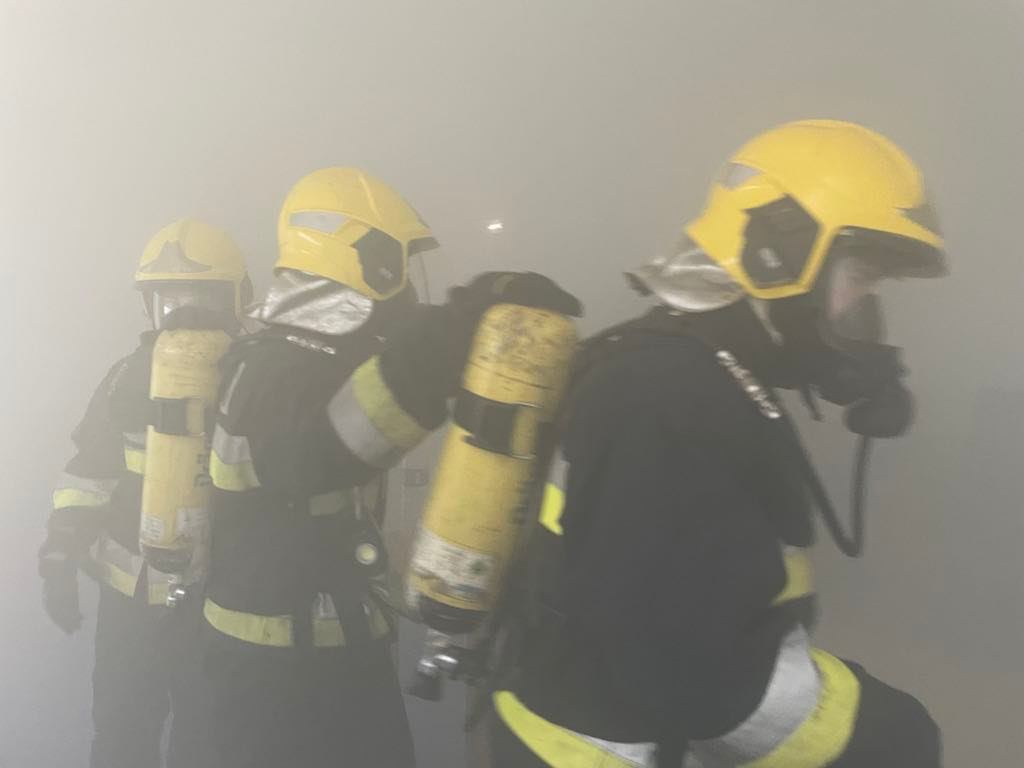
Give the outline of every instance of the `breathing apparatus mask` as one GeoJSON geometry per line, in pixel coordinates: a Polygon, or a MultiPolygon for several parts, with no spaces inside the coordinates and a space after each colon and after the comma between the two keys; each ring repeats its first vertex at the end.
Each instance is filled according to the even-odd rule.
{"type": "Polygon", "coordinates": [[[877,288],[883,279],[928,276],[934,262],[933,256],[904,238],[853,229],[838,235],[830,251],[822,274],[812,293],[768,303],[768,318],[783,340],[783,353],[788,368],[796,374],[796,383],[815,412],[812,391],[827,401],[846,408],[844,423],[850,431],[865,437],[891,438],[906,432],[913,418],[913,399],[903,382],[906,373],[900,348],[885,343],[885,324],[877,288]]]}
{"type": "Polygon", "coordinates": [[[884,233],[850,229],[839,234],[830,250],[821,275],[812,293],[768,303],[768,319],[781,338],[785,366],[796,378],[790,384],[800,390],[814,418],[820,419],[814,395],[843,408],[846,428],[859,436],[852,489],[852,531],[845,530],[794,428],[787,424],[802,457],[808,486],[839,549],[851,557],[862,552],[864,523],[863,495],[872,438],[892,438],[907,432],[913,419],[913,398],[904,381],[907,371],[902,362],[902,349],[885,343],[885,324],[877,289],[882,279],[933,276],[937,267],[933,253],[913,241],[884,233]]]}
{"type": "Polygon", "coordinates": [[[222,329],[233,333],[239,325],[235,310],[235,287],[231,282],[215,280],[203,281],[168,280],[164,281],[153,281],[140,284],[145,310],[155,330],[180,329],[222,329]]]}

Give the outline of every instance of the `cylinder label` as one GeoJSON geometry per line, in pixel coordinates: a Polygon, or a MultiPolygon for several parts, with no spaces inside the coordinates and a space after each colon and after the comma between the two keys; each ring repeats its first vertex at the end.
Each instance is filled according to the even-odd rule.
{"type": "Polygon", "coordinates": [[[415,554],[411,565],[414,574],[432,585],[441,593],[464,601],[485,603],[495,575],[496,557],[488,554],[448,542],[423,527],[415,548],[415,554]]]}

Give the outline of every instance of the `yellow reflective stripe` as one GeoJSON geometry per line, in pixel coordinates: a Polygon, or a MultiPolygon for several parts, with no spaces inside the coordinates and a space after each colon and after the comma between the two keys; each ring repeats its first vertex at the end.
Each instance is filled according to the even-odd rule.
{"type": "Polygon", "coordinates": [[[102,570],[100,576],[106,584],[127,597],[133,597],[135,593],[139,576],[130,573],[109,562],[99,561],[102,570]]]}
{"type": "Polygon", "coordinates": [[[379,358],[373,357],[358,368],[350,378],[354,397],[359,406],[377,429],[394,445],[408,450],[421,442],[428,433],[420,424],[397,403],[382,376],[379,366],[379,358]]]}
{"type": "Polygon", "coordinates": [[[144,474],[145,469],[146,453],[145,449],[127,447],[127,445],[124,450],[124,456],[125,466],[128,471],[140,475],[144,474]]]}
{"type": "MultiPolygon", "coordinates": [[[[628,759],[599,744],[598,740],[591,740],[584,736],[545,720],[525,707],[516,695],[509,691],[498,691],[493,696],[493,703],[498,714],[511,731],[538,757],[549,765],[558,768],[640,768],[652,764],[650,759],[628,759]]],[[[646,752],[647,745],[620,745],[625,748],[646,752]]],[[[607,742],[603,743],[609,746],[617,746],[607,742]]],[[[649,750],[653,755],[653,746],[649,750]]]]}
{"type": "Polygon", "coordinates": [[[74,507],[101,507],[109,502],[110,494],[94,491],[87,491],[71,488],[57,489],[53,494],[53,509],[60,509],[74,507]]]}
{"type": "MultiPolygon", "coordinates": [[[[101,567],[100,580],[118,592],[129,598],[133,598],[137,589],[138,577],[110,563],[98,563],[101,567]]],[[[147,599],[150,605],[166,605],[169,593],[169,584],[164,582],[149,583],[147,599]]]]}
{"type": "Polygon", "coordinates": [[[345,637],[341,625],[337,619],[314,619],[313,624],[313,645],[317,647],[337,647],[345,644],[345,637]]]}
{"type": "Polygon", "coordinates": [[[776,597],[772,603],[775,605],[809,596],[814,593],[812,566],[805,550],[798,548],[787,548],[784,554],[784,565],[787,579],[784,588],[776,597]]]}
{"type": "Polygon", "coordinates": [[[309,502],[309,514],[314,517],[328,516],[351,510],[356,506],[356,497],[357,491],[335,491],[310,497],[309,502]]]}
{"type": "Polygon", "coordinates": [[[565,498],[563,490],[551,482],[545,485],[539,519],[543,526],[556,535],[564,535],[560,520],[563,511],[565,498]]]}
{"type": "Polygon", "coordinates": [[[860,684],[854,674],[839,660],[824,651],[813,649],[811,653],[821,678],[821,691],[815,711],[778,747],[763,758],[744,764],[744,768],[824,768],[838,758],[844,751],[853,733],[860,701],[860,684]]]}
{"type": "Polygon", "coordinates": [[[99,507],[107,504],[117,483],[117,479],[84,477],[68,472],[63,472],[52,497],[54,509],[61,509],[71,507],[99,507]]]}
{"type": "MultiPolygon", "coordinates": [[[[169,584],[166,582],[153,583],[150,581],[148,589],[148,600],[150,605],[166,605],[169,593],[169,584]]],[[[150,572],[152,575],[152,568],[150,572]]]]}
{"type": "Polygon", "coordinates": [[[237,639],[261,645],[276,647],[288,647],[293,644],[291,616],[268,616],[246,613],[222,607],[207,597],[204,605],[204,616],[209,624],[222,633],[237,639]]]}
{"type": "Polygon", "coordinates": [[[214,451],[210,455],[210,475],[213,485],[222,490],[238,492],[259,488],[260,484],[252,461],[246,461],[235,464],[227,463],[214,451]]]}
{"type": "MultiPolygon", "coordinates": [[[[267,616],[228,609],[207,598],[204,605],[204,615],[211,626],[226,635],[255,644],[274,647],[291,647],[294,641],[293,620],[290,615],[267,616]]],[[[313,644],[317,647],[337,647],[345,644],[345,635],[338,618],[314,618],[312,626],[313,644]]],[[[391,631],[386,618],[375,606],[371,606],[369,619],[371,635],[378,638],[383,637],[391,631]]]]}

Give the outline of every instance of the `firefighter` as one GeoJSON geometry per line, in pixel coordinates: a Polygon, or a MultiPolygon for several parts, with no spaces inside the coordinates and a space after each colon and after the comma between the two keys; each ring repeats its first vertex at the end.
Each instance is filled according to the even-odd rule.
{"type": "MultiPolygon", "coordinates": [[[[876,283],[885,278],[940,276],[944,271],[943,243],[918,170],[888,139],[855,124],[818,120],[785,124],[752,140],[736,154],[713,185],[705,211],[687,225],[675,251],[631,273],[633,286],[658,300],[652,312],[593,338],[579,359],[562,439],[524,569],[531,577],[508,630],[505,670],[495,681],[487,729],[492,767],[679,766],[688,750],[688,766],[782,768],[937,768],[940,764],[940,733],[919,701],[812,645],[809,635],[814,600],[804,548],[812,543],[811,498],[827,505],[774,388],[792,388],[846,407],[846,426],[862,436],[894,437],[909,425],[911,403],[897,349],[884,343],[876,283]]],[[[858,535],[838,538],[844,548],[856,551],[858,535]]]]}
{"type": "Polygon", "coordinates": [[[401,693],[391,661],[392,618],[384,588],[388,560],[378,532],[383,510],[382,482],[386,469],[447,418],[447,400],[455,393],[477,322],[486,309],[499,302],[575,309],[576,302],[539,274],[488,273],[452,293],[446,306],[421,306],[409,281],[409,261],[438,246],[429,228],[407,202],[386,184],[355,168],[326,168],[302,178],[286,197],[278,222],[279,257],[267,296],[255,315],[267,328],[236,343],[224,358],[222,391],[210,462],[213,490],[210,577],[205,604],[207,666],[214,691],[213,719],[220,766],[243,768],[286,765],[403,768],[413,764],[412,745],[401,693]]]}
{"type": "Polygon", "coordinates": [[[96,578],[101,585],[96,629],[93,686],[94,737],[91,756],[92,768],[155,768],[161,765],[160,742],[168,712],[174,712],[167,765],[173,768],[211,766],[204,710],[205,695],[197,653],[200,602],[172,615],[166,606],[169,577],[145,565],[139,551],[139,513],[146,455],[146,429],[152,418],[149,385],[153,342],[164,328],[218,328],[234,333],[240,328],[241,307],[249,301],[251,292],[241,252],[226,234],[198,220],[180,220],[160,230],[145,247],[135,279],[152,329],[142,334],[138,348],[113,366],[92,397],[85,415],[72,437],[76,450],[53,495],[53,507],[39,561],[45,611],[69,635],[80,627],[77,575],[79,569],[96,578]]]}

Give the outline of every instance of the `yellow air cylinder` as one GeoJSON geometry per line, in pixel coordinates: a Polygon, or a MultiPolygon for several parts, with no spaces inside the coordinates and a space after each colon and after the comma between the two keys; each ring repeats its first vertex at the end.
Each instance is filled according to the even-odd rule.
{"type": "Polygon", "coordinates": [[[154,404],[155,422],[148,427],[140,522],[140,548],[149,563],[159,570],[180,575],[190,572],[185,582],[199,580],[205,567],[205,550],[208,546],[210,481],[208,471],[210,443],[209,416],[216,403],[220,379],[218,362],[230,344],[230,337],[222,331],[181,329],[162,331],[154,345],[151,374],[150,397],[154,404]]]}
{"type": "Polygon", "coordinates": [[[538,471],[538,451],[545,429],[552,424],[566,386],[577,338],[572,320],[556,312],[504,303],[491,308],[481,319],[463,377],[463,389],[457,398],[453,418],[410,561],[407,585],[409,603],[429,627],[449,635],[473,630],[494,606],[502,590],[504,573],[515,550],[538,471]]]}

